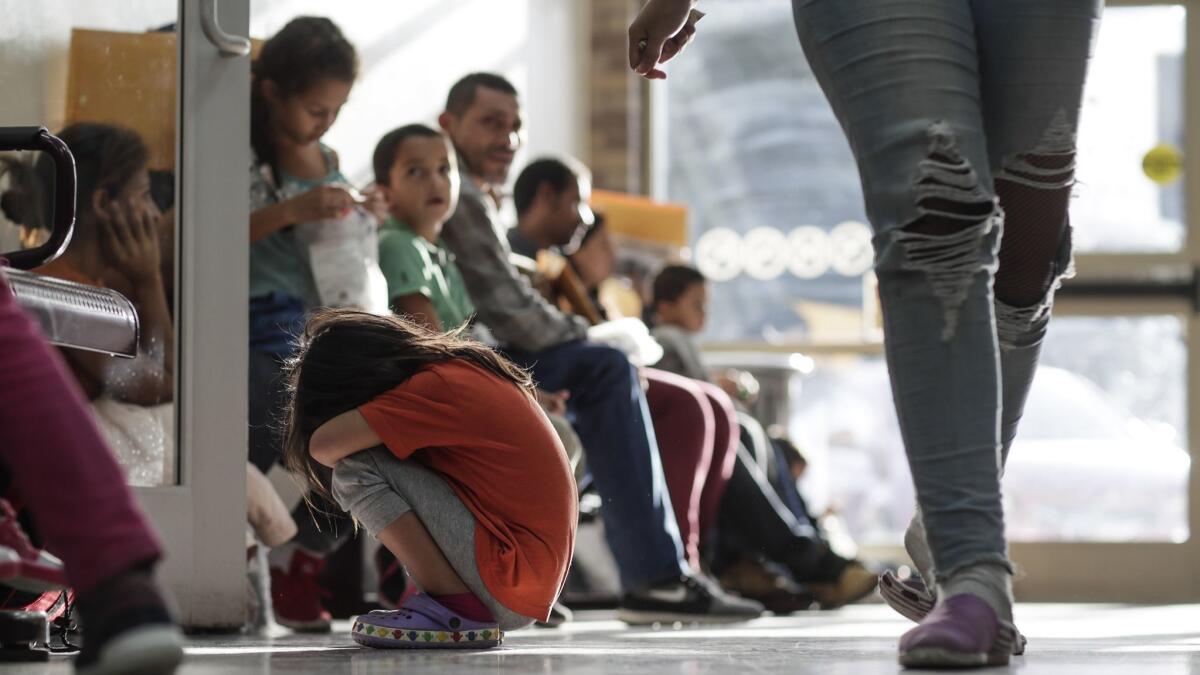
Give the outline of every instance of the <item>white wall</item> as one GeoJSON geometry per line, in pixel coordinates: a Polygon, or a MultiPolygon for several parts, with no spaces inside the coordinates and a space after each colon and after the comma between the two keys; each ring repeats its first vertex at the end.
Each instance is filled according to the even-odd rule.
{"type": "Polygon", "coordinates": [[[587,87],[589,40],[588,3],[575,0],[350,0],[334,3],[323,0],[253,0],[251,30],[253,37],[267,38],[294,16],[309,14],[328,16],[337,23],[359,50],[363,68],[350,100],[324,141],[339,152],[347,175],[357,183],[370,181],[370,157],[377,139],[390,129],[413,121],[434,124],[450,86],[465,73],[482,70],[499,72],[509,78],[519,90],[526,115],[527,149],[517,160],[518,167],[532,157],[546,153],[566,153],[587,160],[587,87]]]}
{"type": "Polygon", "coordinates": [[[62,126],[67,73],[67,57],[71,28],[131,31],[144,31],[177,21],[178,1],[171,0],[0,0],[0,125],[42,124],[54,130],[62,126]]]}

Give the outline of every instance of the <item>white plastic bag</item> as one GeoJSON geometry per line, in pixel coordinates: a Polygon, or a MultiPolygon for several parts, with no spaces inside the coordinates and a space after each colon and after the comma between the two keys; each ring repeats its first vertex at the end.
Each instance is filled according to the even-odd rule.
{"type": "Polygon", "coordinates": [[[299,239],[308,247],[312,272],[322,305],[330,307],[351,307],[379,314],[388,313],[387,285],[378,263],[378,242],[377,223],[375,217],[361,207],[354,207],[344,217],[301,224],[297,226],[299,239]]]}

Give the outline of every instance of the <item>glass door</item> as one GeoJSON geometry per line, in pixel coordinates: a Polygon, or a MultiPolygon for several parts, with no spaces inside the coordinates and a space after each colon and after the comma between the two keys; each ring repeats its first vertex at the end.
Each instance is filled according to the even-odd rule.
{"type": "MultiPolygon", "coordinates": [[[[78,184],[76,234],[61,258],[35,272],[113,289],[131,300],[139,315],[141,332],[136,358],[125,359],[63,347],[61,353],[90,402],[94,417],[167,547],[162,571],[188,626],[240,626],[244,609],[246,303],[230,300],[246,297],[248,181],[248,123],[249,61],[239,45],[220,29],[244,35],[249,22],[245,3],[221,2],[217,21],[215,0],[142,0],[117,4],[77,0],[53,7],[18,0],[0,0],[0,126],[39,125],[63,137],[76,157],[78,184]],[[132,232],[141,245],[135,256],[113,244],[117,231],[132,232]]],[[[0,249],[9,251],[36,246],[48,235],[49,162],[35,153],[0,153],[0,249]]]]}
{"type": "MultiPolygon", "coordinates": [[[[1200,560],[1200,501],[1193,458],[1199,431],[1192,410],[1200,399],[1197,325],[1200,201],[1184,198],[1200,186],[1200,138],[1186,122],[1200,115],[1200,50],[1188,50],[1200,34],[1200,3],[1108,2],[1092,65],[1079,136],[1079,180],[1071,206],[1078,275],[1061,290],[1042,363],[1004,481],[1006,516],[1014,558],[1024,571],[1016,589],[1026,599],[1152,601],[1200,597],[1194,571],[1200,560]]],[[[657,195],[690,205],[693,260],[714,283],[707,349],[723,365],[743,365],[777,380],[767,390],[790,395],[785,406],[773,395],[763,414],[784,427],[810,459],[802,484],[814,512],[829,511],[869,557],[904,561],[900,543],[915,500],[888,388],[871,266],[870,241],[857,174],[842,135],[796,41],[788,3],[780,0],[711,0],[705,34],[674,67],[656,102],[654,128],[666,134],[664,183],[656,186],[657,195]]]]}
{"type": "Polygon", "coordinates": [[[175,485],[139,490],[139,495],[164,536],[170,555],[163,570],[176,594],[187,626],[240,628],[244,617],[246,498],[246,378],[249,182],[249,41],[240,37],[248,33],[249,10],[246,2],[207,0],[180,0],[177,142],[180,169],[177,175],[179,234],[177,239],[179,362],[179,475],[175,485]]]}

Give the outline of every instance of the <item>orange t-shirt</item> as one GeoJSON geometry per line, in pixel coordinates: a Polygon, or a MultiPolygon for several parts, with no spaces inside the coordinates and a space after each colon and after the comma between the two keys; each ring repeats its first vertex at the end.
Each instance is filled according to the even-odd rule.
{"type": "Polygon", "coordinates": [[[515,385],[468,361],[450,360],[427,366],[402,384],[358,408],[367,423],[396,457],[415,460],[442,476],[476,518],[475,551],[480,576],[493,596],[508,608],[523,615],[544,620],[562,588],[572,556],[578,515],[577,491],[566,454],[550,422],[535,402],[515,385]]]}

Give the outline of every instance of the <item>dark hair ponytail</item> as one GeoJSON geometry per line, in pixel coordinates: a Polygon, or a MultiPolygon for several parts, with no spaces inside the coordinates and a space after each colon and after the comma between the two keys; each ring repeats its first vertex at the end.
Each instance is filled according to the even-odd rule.
{"type": "Polygon", "coordinates": [[[270,111],[262,89],[265,81],[272,81],[285,97],[302,93],[322,79],[329,78],[351,83],[357,77],[358,63],[356,51],[337,26],[331,20],[321,17],[299,17],[292,20],[265,43],[252,65],[251,104],[251,146],[258,160],[269,167],[273,178],[278,182],[278,155],[270,136],[270,111]]]}

